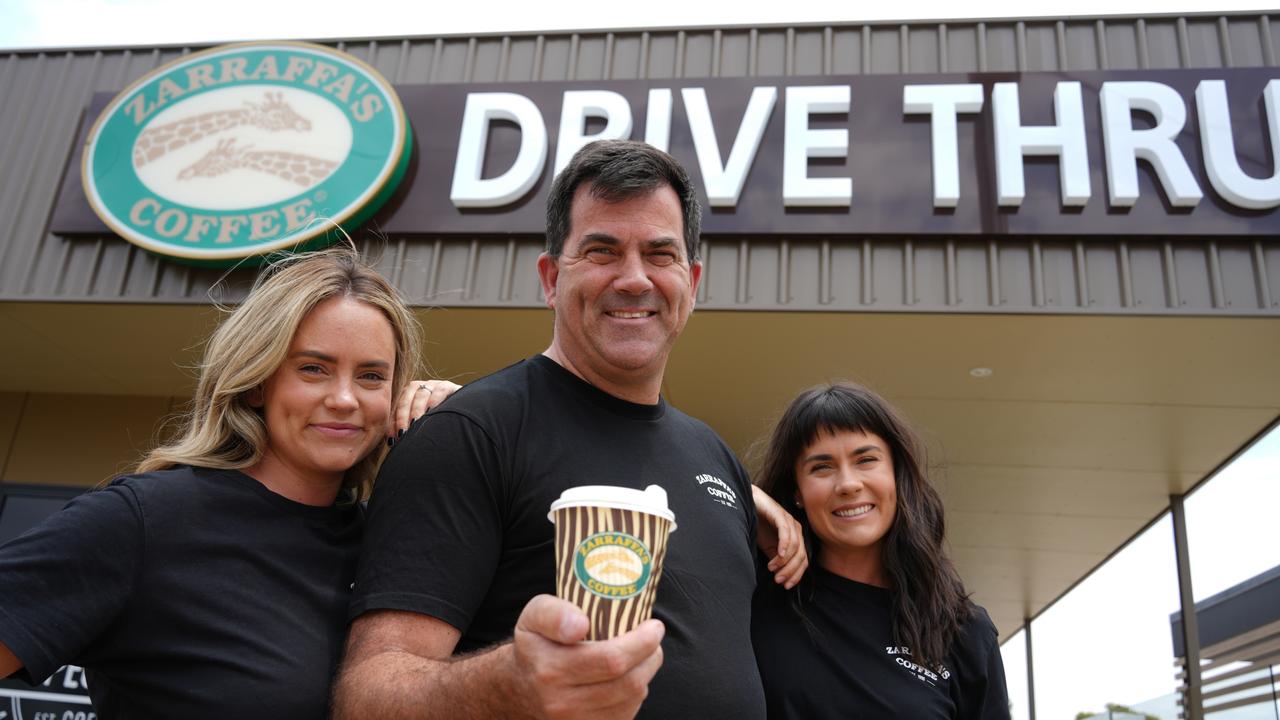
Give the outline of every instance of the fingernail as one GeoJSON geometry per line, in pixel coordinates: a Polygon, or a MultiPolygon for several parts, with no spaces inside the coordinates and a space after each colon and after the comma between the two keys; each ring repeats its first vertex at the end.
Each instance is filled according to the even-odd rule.
{"type": "Polygon", "coordinates": [[[386,444],[388,448],[392,447],[394,442],[394,438],[390,437],[386,437],[386,444]]]}
{"type": "Polygon", "coordinates": [[[401,429],[397,431],[397,439],[402,438],[405,433],[405,429],[401,429]]]}

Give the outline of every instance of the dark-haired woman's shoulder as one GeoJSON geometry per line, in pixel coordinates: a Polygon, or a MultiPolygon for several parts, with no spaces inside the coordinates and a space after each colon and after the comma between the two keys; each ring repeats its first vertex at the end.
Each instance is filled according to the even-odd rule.
{"type": "Polygon", "coordinates": [[[984,608],[973,604],[971,614],[953,645],[949,660],[953,674],[951,692],[958,719],[1007,720],[1010,716],[1006,683],[996,627],[984,608]]]}

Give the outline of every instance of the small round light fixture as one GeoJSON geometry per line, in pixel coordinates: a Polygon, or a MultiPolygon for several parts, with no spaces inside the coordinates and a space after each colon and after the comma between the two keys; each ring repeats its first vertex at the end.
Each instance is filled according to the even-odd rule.
{"type": "Polygon", "coordinates": [[[990,378],[993,374],[993,370],[988,367],[976,367],[969,370],[969,373],[972,378],[983,379],[990,378]]]}

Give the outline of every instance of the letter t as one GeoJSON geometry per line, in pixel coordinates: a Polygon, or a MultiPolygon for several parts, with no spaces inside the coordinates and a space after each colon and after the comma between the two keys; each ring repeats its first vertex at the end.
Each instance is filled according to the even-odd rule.
{"type": "Polygon", "coordinates": [[[903,114],[931,114],[933,199],[934,206],[952,208],[957,206],[959,198],[959,168],[957,128],[957,113],[980,113],[984,103],[983,90],[981,84],[949,84],[945,85],[906,85],[903,92],[903,114]]]}

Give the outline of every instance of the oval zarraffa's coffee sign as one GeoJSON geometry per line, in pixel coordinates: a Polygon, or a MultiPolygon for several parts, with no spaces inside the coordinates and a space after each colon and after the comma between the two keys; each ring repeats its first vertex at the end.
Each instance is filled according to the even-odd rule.
{"type": "Polygon", "coordinates": [[[149,73],[112,100],[89,132],[81,173],[90,205],[109,227],[126,239],[150,251],[188,261],[221,264],[282,249],[304,247],[321,240],[338,224],[351,229],[366,219],[391,195],[408,165],[411,143],[405,113],[390,84],[374,69],[349,55],[311,43],[275,42],[230,45],[192,54],[149,73]]]}

